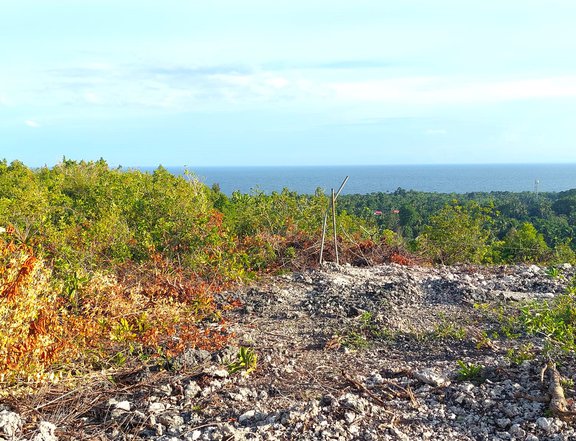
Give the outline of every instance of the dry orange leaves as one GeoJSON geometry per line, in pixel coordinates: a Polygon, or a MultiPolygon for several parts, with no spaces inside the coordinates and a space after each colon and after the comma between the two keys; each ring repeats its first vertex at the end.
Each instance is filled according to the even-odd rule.
{"type": "Polygon", "coordinates": [[[159,256],[145,266],[127,266],[118,274],[87,274],[77,278],[82,281],[72,293],[66,290],[63,282],[54,278],[42,258],[37,257],[30,246],[12,241],[11,233],[9,228],[0,243],[0,359],[0,378],[9,383],[33,379],[54,378],[54,371],[67,372],[81,372],[131,357],[135,359],[144,355],[155,357],[171,357],[190,347],[212,350],[222,347],[229,337],[225,322],[221,319],[220,309],[210,292],[216,287],[198,277],[188,276],[173,268],[159,256]]]}

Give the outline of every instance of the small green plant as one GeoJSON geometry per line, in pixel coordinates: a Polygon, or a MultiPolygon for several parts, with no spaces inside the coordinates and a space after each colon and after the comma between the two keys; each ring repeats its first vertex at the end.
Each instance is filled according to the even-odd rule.
{"type": "Polygon", "coordinates": [[[486,331],[480,331],[476,336],[476,348],[479,349],[494,349],[494,345],[491,339],[486,331]]]}
{"type": "Polygon", "coordinates": [[[573,389],[575,384],[574,379],[565,377],[564,376],[561,380],[561,384],[563,388],[568,389],[573,389]]]}
{"type": "Polygon", "coordinates": [[[514,349],[512,348],[508,350],[506,354],[506,358],[512,363],[516,365],[521,365],[525,361],[535,359],[534,346],[532,343],[527,343],[518,347],[520,348],[514,349]]]}
{"type": "Polygon", "coordinates": [[[494,341],[504,337],[510,340],[518,339],[521,335],[518,317],[519,313],[517,308],[502,304],[491,305],[491,304],[484,303],[482,304],[475,304],[474,308],[481,312],[489,320],[497,324],[497,329],[491,331],[491,337],[494,341]]]}
{"type": "Polygon", "coordinates": [[[551,266],[547,268],[546,273],[547,276],[553,279],[560,277],[561,273],[558,267],[552,266],[551,266]]]}
{"type": "Polygon", "coordinates": [[[134,330],[134,326],[125,318],[123,317],[119,319],[118,323],[114,326],[110,332],[110,340],[115,341],[122,342],[134,340],[136,337],[134,330]]]}
{"type": "Polygon", "coordinates": [[[457,365],[458,363],[459,368],[457,372],[457,376],[458,380],[463,381],[476,381],[481,380],[484,368],[482,365],[475,364],[471,363],[466,363],[461,360],[457,360],[457,365]]]}
{"type": "Polygon", "coordinates": [[[465,327],[453,324],[448,321],[445,317],[441,317],[442,321],[437,325],[433,332],[433,336],[437,338],[447,338],[460,341],[465,339],[467,336],[467,331],[465,327]]]}
{"type": "Polygon", "coordinates": [[[354,349],[360,349],[367,348],[372,340],[378,339],[382,339],[391,337],[391,334],[385,330],[380,328],[376,321],[374,314],[368,311],[364,311],[357,319],[358,320],[342,337],[342,344],[346,347],[354,349]]]}
{"type": "Polygon", "coordinates": [[[121,351],[119,352],[118,352],[112,357],[111,361],[115,366],[120,367],[124,366],[128,360],[128,356],[125,352],[121,351]]]}
{"type": "Polygon", "coordinates": [[[64,280],[62,294],[65,300],[67,300],[70,306],[75,313],[79,312],[81,305],[80,303],[81,291],[85,284],[89,281],[89,277],[77,270],[70,273],[65,274],[64,280]]]}
{"type": "Polygon", "coordinates": [[[521,313],[519,320],[527,334],[532,335],[541,336],[545,338],[547,343],[564,352],[569,352],[576,349],[576,305],[574,295],[568,294],[563,294],[549,301],[532,301],[521,308],[521,313]]]}
{"type": "Polygon", "coordinates": [[[369,343],[366,337],[362,334],[355,331],[349,331],[346,335],[341,343],[346,347],[352,349],[363,349],[368,347],[369,343]]]}
{"type": "Polygon", "coordinates": [[[251,348],[244,347],[240,347],[237,355],[237,359],[229,364],[227,367],[230,374],[236,373],[240,371],[244,371],[247,375],[256,369],[258,357],[254,350],[251,348]]]}

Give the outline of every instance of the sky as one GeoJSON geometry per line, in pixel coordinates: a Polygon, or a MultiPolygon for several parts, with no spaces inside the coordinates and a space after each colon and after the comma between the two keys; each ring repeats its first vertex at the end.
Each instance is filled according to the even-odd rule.
{"type": "Polygon", "coordinates": [[[104,159],[114,166],[354,165],[500,163],[576,163],[576,2],[572,0],[404,0],[388,1],[366,0],[209,0],[0,0],[0,159],[19,160],[30,166],[54,165],[63,159],[104,159]]]}

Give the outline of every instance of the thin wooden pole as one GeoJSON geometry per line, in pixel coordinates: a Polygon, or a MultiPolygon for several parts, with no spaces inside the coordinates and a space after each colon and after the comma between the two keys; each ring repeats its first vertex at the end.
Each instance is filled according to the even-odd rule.
{"type": "Polygon", "coordinates": [[[322,238],[320,254],[319,262],[320,266],[323,262],[323,256],[325,240],[326,233],[327,227],[327,221],[329,209],[327,209],[325,213],[323,221],[322,238]]]}
{"type": "Polygon", "coordinates": [[[336,218],[336,195],[334,190],[332,187],[331,191],[332,197],[332,214],[333,224],[334,242],[335,256],[336,260],[336,264],[339,265],[339,261],[338,248],[337,239],[336,218]]]}
{"type": "Polygon", "coordinates": [[[341,185],[339,189],[336,194],[335,199],[337,199],[337,198],[343,189],[349,178],[349,176],[346,176],[341,185]]]}
{"type": "Polygon", "coordinates": [[[346,176],[336,193],[334,193],[334,189],[330,192],[332,193],[331,204],[327,209],[324,216],[323,222],[322,237],[320,255],[319,259],[319,263],[322,264],[323,262],[323,255],[325,243],[327,228],[327,222],[328,216],[330,209],[332,209],[333,215],[334,242],[335,247],[336,259],[336,263],[339,264],[339,258],[337,246],[336,220],[336,216],[335,203],[337,198],[343,189],[349,178],[349,176],[346,176]]]}

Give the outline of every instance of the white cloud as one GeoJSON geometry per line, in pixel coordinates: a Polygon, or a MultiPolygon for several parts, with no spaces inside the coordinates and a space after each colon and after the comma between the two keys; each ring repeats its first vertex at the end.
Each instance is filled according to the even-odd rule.
{"type": "MultiPolygon", "coordinates": [[[[230,104],[250,105],[256,103],[287,101],[301,97],[306,99],[310,97],[310,82],[302,79],[299,73],[293,71],[281,76],[275,71],[258,70],[245,66],[228,65],[216,66],[169,66],[161,67],[142,65],[113,65],[105,63],[83,64],[45,71],[46,76],[38,82],[43,94],[27,92],[26,101],[54,105],[79,106],[94,105],[121,108],[171,109],[177,111],[182,111],[206,107],[213,108],[230,104]]],[[[318,89],[318,85],[313,85],[313,89],[318,89]]]]}
{"type": "Polygon", "coordinates": [[[84,99],[87,103],[96,104],[101,104],[104,102],[103,101],[99,95],[93,92],[85,92],[83,95],[84,99]]]}
{"type": "Polygon", "coordinates": [[[31,128],[39,128],[40,126],[40,125],[37,121],[29,119],[25,121],[25,125],[31,128]]]}
{"type": "Polygon", "coordinates": [[[265,80],[265,84],[273,87],[279,89],[283,88],[289,85],[289,81],[286,79],[282,77],[273,77],[265,80]]]}
{"type": "Polygon", "coordinates": [[[139,109],[151,109],[179,111],[224,109],[232,103],[235,107],[260,107],[279,103],[307,107],[314,105],[325,106],[357,104],[368,109],[384,105],[397,111],[441,106],[495,103],[517,100],[576,97],[576,76],[565,76],[533,78],[475,78],[463,76],[420,76],[386,77],[392,73],[384,70],[376,76],[373,69],[340,69],[337,64],[335,68],[311,69],[294,67],[280,70],[246,65],[171,65],[119,64],[100,62],[79,64],[44,71],[42,77],[30,79],[26,84],[15,84],[15,90],[19,90],[18,102],[26,104],[58,106],[72,108],[91,106],[121,109],[130,112],[139,109]],[[31,81],[39,85],[34,91],[24,87],[31,81]]]}
{"type": "Polygon", "coordinates": [[[427,135],[434,136],[444,135],[448,134],[448,130],[440,128],[433,128],[425,130],[425,134],[427,135]]]}
{"type": "Polygon", "coordinates": [[[576,97],[576,76],[562,76],[545,78],[487,81],[440,77],[424,77],[404,78],[338,83],[332,83],[330,87],[337,99],[352,101],[392,102],[398,102],[406,104],[459,104],[493,102],[517,100],[568,97],[576,97]]]}

